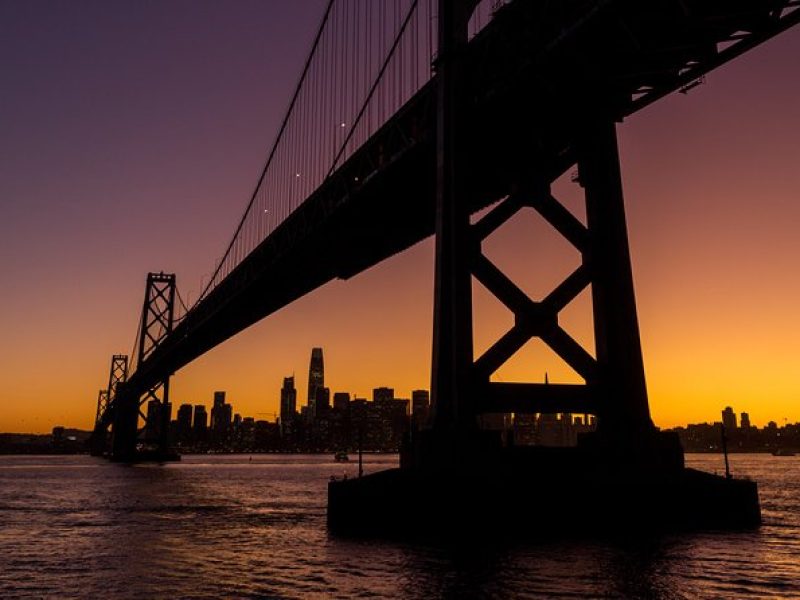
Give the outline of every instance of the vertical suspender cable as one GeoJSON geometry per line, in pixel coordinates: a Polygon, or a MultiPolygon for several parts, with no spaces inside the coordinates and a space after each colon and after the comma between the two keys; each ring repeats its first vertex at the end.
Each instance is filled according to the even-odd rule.
{"type": "Polygon", "coordinates": [[[328,21],[331,9],[336,0],[329,0],[321,22],[316,34],[301,75],[280,128],[265,165],[257,182],[256,187],[249,201],[245,211],[226,250],[222,260],[218,265],[207,286],[201,293],[195,305],[201,301],[208,292],[231,252],[247,217],[253,205],[257,193],[275,156],[278,147],[302,87],[304,83],[312,61],[315,55],[320,39],[328,21]]]}
{"type": "Polygon", "coordinates": [[[347,144],[350,140],[355,130],[355,127],[364,115],[366,108],[374,94],[376,89],[381,81],[386,70],[394,54],[397,49],[418,4],[418,0],[413,0],[408,12],[397,34],[390,50],[379,72],[378,76],[373,84],[367,97],[353,123],[343,144],[341,144],[340,148],[326,177],[331,176],[344,152],[347,144]]]}

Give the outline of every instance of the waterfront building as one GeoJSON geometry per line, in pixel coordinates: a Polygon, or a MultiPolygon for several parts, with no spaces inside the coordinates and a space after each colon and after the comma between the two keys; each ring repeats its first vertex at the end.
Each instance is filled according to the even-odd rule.
{"type": "Polygon", "coordinates": [[[212,443],[216,446],[221,446],[225,444],[229,441],[232,418],[232,408],[231,404],[225,402],[226,394],[224,391],[215,391],[211,415],[211,429],[212,443]]]}
{"type": "Polygon", "coordinates": [[[401,444],[404,433],[409,429],[409,409],[410,403],[409,399],[395,398],[384,402],[383,414],[383,424],[385,438],[383,442],[383,449],[390,451],[395,451],[399,449],[401,444]]]}
{"type": "Polygon", "coordinates": [[[741,429],[746,430],[750,430],[751,426],[749,415],[746,411],[741,413],[740,421],[740,425],[741,429]]]}
{"type": "Polygon", "coordinates": [[[296,418],[297,410],[297,396],[295,387],[294,376],[283,378],[283,385],[280,394],[280,409],[281,433],[285,435],[289,433],[292,421],[296,418]]]}
{"type": "Polygon", "coordinates": [[[156,399],[152,399],[147,402],[146,414],[147,416],[144,431],[144,436],[146,441],[152,443],[156,442],[159,437],[161,417],[161,402],[156,399]]]}
{"type": "Polygon", "coordinates": [[[323,352],[322,348],[312,348],[312,350],[309,367],[309,374],[307,396],[307,406],[309,407],[307,413],[309,419],[313,420],[316,415],[316,409],[317,389],[324,387],[324,365],[323,352]]]}
{"type": "Polygon", "coordinates": [[[373,389],[373,402],[379,402],[386,401],[394,399],[394,389],[386,387],[379,387],[373,389]]]}
{"type": "Polygon", "coordinates": [[[373,388],[373,401],[367,409],[366,418],[368,433],[368,448],[383,451],[396,450],[399,446],[403,432],[408,428],[408,409],[410,402],[406,399],[395,399],[394,394],[394,389],[386,387],[373,388]]]}
{"type": "Polygon", "coordinates": [[[262,450],[268,450],[278,448],[280,444],[280,435],[278,423],[273,423],[263,420],[259,420],[254,422],[254,443],[255,449],[262,450]]]}
{"type": "Polygon", "coordinates": [[[333,409],[341,412],[345,413],[349,411],[350,398],[350,394],[345,392],[335,392],[333,396],[333,409]]]}
{"type": "Polygon", "coordinates": [[[194,408],[194,416],[192,432],[194,442],[202,444],[208,441],[208,417],[205,405],[196,405],[194,408]]]}
{"type": "Polygon", "coordinates": [[[241,440],[241,428],[242,418],[240,414],[236,413],[233,418],[229,439],[236,445],[240,444],[241,440]]]}
{"type": "Polygon", "coordinates": [[[537,419],[535,414],[527,413],[518,413],[514,415],[513,424],[513,441],[514,445],[534,445],[537,441],[537,419]]]}
{"type": "Polygon", "coordinates": [[[559,441],[558,422],[556,414],[550,413],[542,413],[537,415],[535,441],[535,445],[552,446],[557,446],[559,441]]]}
{"type": "Polygon", "coordinates": [[[316,415],[318,417],[324,416],[330,410],[330,389],[327,387],[317,387],[315,407],[316,415]]]}
{"type": "Polygon", "coordinates": [[[176,428],[176,441],[180,444],[184,445],[191,441],[192,425],[192,408],[191,404],[181,404],[178,410],[175,424],[176,428]]]}
{"type": "Polygon", "coordinates": [[[736,431],[737,427],[737,420],[736,415],[732,408],[729,406],[722,411],[722,421],[723,425],[728,432],[732,432],[736,431]]]}
{"type": "Polygon", "coordinates": [[[428,390],[413,390],[411,400],[412,421],[415,428],[419,428],[427,423],[430,407],[430,396],[428,390]]]}
{"type": "Polygon", "coordinates": [[[350,444],[351,435],[350,394],[345,392],[336,392],[333,396],[333,405],[329,415],[330,425],[330,447],[336,450],[346,450],[350,444]]]}
{"type": "Polygon", "coordinates": [[[290,440],[297,434],[298,417],[297,410],[297,394],[295,386],[295,378],[292,376],[283,378],[283,384],[280,394],[280,421],[279,428],[280,436],[285,440],[288,448],[290,440]]]}
{"type": "Polygon", "coordinates": [[[367,420],[368,405],[371,404],[364,398],[355,398],[351,400],[349,407],[350,413],[350,446],[356,450],[361,444],[366,449],[366,438],[369,426],[367,420]]]}

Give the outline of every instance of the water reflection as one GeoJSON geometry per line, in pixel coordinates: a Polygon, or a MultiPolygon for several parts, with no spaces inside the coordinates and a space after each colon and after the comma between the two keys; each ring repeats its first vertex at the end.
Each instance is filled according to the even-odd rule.
{"type": "MultiPolygon", "coordinates": [[[[734,457],[735,465],[760,481],[766,524],[760,531],[740,534],[714,533],[664,537],[656,540],[577,541],[487,545],[467,537],[452,546],[382,543],[341,539],[330,536],[325,527],[325,489],[330,474],[355,476],[355,465],[335,464],[326,457],[260,455],[252,457],[188,457],[180,464],[126,467],[86,458],[0,458],[0,598],[60,595],[79,597],[262,597],[547,598],[597,597],[659,599],[688,597],[799,596],[800,477],[794,460],[760,456],[734,457]]],[[[368,472],[394,465],[395,458],[369,457],[368,472]]],[[[504,528],[523,515],[486,515],[504,528]]],[[[712,471],[717,457],[690,457],[712,471]]]]}

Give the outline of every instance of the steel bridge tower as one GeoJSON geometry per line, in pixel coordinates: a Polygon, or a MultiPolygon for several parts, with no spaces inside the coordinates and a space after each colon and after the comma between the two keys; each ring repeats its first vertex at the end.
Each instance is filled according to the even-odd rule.
{"type": "Polygon", "coordinates": [[[91,454],[95,456],[101,456],[108,453],[110,440],[109,429],[113,422],[114,401],[119,384],[123,383],[127,380],[128,372],[128,355],[113,355],[111,359],[107,388],[98,391],[96,418],[91,440],[91,454]]]}
{"type": "MultiPolygon", "coordinates": [[[[128,462],[141,457],[166,459],[169,455],[169,428],[171,413],[171,404],[169,400],[169,375],[165,377],[142,393],[126,384],[119,385],[117,389],[114,414],[112,460],[128,462]],[[145,426],[154,436],[144,441],[150,443],[152,447],[143,447],[140,438],[145,426]],[[140,426],[140,420],[144,422],[144,427],[140,426]],[[142,406],[147,405],[144,412],[142,406]]],[[[138,339],[137,366],[139,369],[173,330],[176,287],[175,274],[148,273],[142,313],[141,324],[138,339]]]]}
{"type": "Polygon", "coordinates": [[[597,415],[598,431],[591,443],[617,460],[627,456],[648,464],[663,462],[682,467],[682,454],[677,440],[657,434],[650,417],[640,341],[614,118],[600,106],[589,106],[578,116],[571,136],[580,183],[584,190],[587,224],[580,223],[550,192],[551,181],[534,159],[524,180],[510,182],[514,192],[473,225],[464,189],[466,160],[461,139],[469,130],[467,100],[461,63],[468,41],[468,22],[477,2],[440,0],[437,114],[437,183],[431,427],[411,461],[416,466],[473,467],[493,442],[478,429],[478,416],[485,413],[580,413],[597,415]],[[534,210],[581,254],[581,265],[541,301],[533,301],[481,252],[481,242],[521,210],[534,210]],[[490,376],[532,338],[539,338],[586,381],[583,385],[490,382],[490,376]],[[471,279],[472,275],[514,315],[514,325],[481,356],[473,360],[471,279]],[[594,356],[578,344],[559,324],[559,312],[590,285],[595,339],[594,356]]]}

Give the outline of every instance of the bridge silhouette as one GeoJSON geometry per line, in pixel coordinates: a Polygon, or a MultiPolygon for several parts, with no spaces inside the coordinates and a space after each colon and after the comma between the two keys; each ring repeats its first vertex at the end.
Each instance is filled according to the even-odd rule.
{"type": "Polygon", "coordinates": [[[403,457],[405,467],[473,465],[492,444],[476,425],[478,415],[489,413],[584,413],[597,415],[598,433],[588,445],[616,462],[683,466],[679,442],[656,431],[650,419],[629,254],[615,124],[673,92],[691,90],[705,74],[800,22],[800,0],[567,0],[559,1],[398,0],[389,1],[329,0],[287,112],[251,198],[223,256],[199,298],[190,306],[184,305],[173,274],[152,273],[148,276],[135,357],[113,356],[108,386],[98,396],[94,450],[122,461],[168,455],[169,379],[177,370],[244,329],[331,280],[353,276],[433,234],[436,240],[431,422],[403,457]],[[581,265],[542,299],[532,300],[481,252],[481,241],[521,210],[534,210],[581,254],[581,265]],[[579,385],[492,382],[490,376],[532,337],[538,337],[585,380],[579,385]],[[480,357],[473,357],[471,283],[473,276],[514,313],[514,325],[480,357]],[[558,313],[590,285],[596,348],[585,350],[559,326],[558,313]],[[575,218],[551,193],[550,184],[575,165],[586,202],[586,224],[575,218]],[[142,431],[148,418],[160,418],[157,447],[143,449],[142,431]],[[158,416],[142,414],[142,403],[155,399],[162,404],[158,416]]]}

